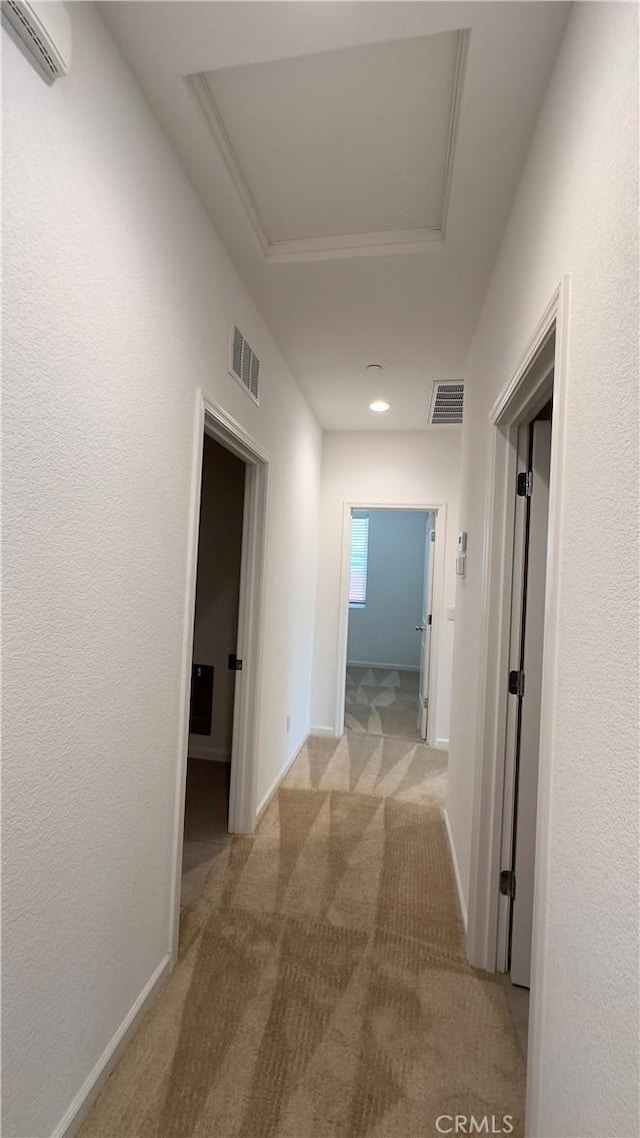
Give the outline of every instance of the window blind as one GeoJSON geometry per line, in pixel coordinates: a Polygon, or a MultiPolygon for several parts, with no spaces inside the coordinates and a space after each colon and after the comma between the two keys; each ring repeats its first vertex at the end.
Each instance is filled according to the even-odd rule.
{"type": "Polygon", "coordinates": [[[366,604],[369,522],[369,515],[352,515],[351,524],[350,568],[349,589],[349,604],[366,604]]]}

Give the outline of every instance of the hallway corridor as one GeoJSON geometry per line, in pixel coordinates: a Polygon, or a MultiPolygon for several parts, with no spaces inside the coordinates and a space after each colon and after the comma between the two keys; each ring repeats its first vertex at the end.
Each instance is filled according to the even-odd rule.
{"type": "Polygon", "coordinates": [[[500,978],[476,972],[466,963],[453,876],[441,812],[446,782],[446,755],[408,741],[348,732],[341,740],[310,738],[251,837],[236,837],[215,862],[197,907],[183,911],[180,961],[143,1026],[117,1066],[81,1131],[82,1138],[277,1138],[436,1138],[439,1115],[513,1116],[513,1134],[520,1134],[524,1091],[524,1061],[500,978]]]}

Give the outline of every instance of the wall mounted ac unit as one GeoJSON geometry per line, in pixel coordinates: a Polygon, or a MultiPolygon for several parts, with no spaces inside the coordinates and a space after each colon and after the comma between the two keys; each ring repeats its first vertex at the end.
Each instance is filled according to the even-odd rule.
{"type": "Polygon", "coordinates": [[[52,81],[68,73],[71,62],[72,44],[71,22],[64,4],[55,0],[2,0],[2,16],[17,34],[47,80],[52,81]]]}

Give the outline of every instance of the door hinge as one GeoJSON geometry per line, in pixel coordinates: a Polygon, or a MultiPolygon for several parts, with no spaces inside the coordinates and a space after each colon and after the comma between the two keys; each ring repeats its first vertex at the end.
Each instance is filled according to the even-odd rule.
{"type": "Polygon", "coordinates": [[[527,472],[522,472],[517,475],[517,495],[521,497],[531,497],[533,489],[533,471],[525,471],[527,472]]]}
{"type": "Polygon", "coordinates": [[[500,893],[513,899],[515,898],[516,888],[515,873],[511,870],[502,870],[500,874],[500,893]]]}
{"type": "Polygon", "coordinates": [[[228,666],[229,670],[241,671],[243,668],[243,661],[234,654],[229,654],[228,661],[228,666]]]}
{"type": "Polygon", "coordinates": [[[431,542],[435,542],[436,538],[436,533],[435,529],[432,529],[430,535],[430,540],[431,542]]]}
{"type": "Polygon", "coordinates": [[[425,710],[428,708],[428,697],[423,697],[423,706],[425,710]]]}
{"type": "Polygon", "coordinates": [[[509,694],[515,695],[521,698],[524,696],[525,684],[525,675],[523,671],[510,671],[508,688],[509,694]]]}

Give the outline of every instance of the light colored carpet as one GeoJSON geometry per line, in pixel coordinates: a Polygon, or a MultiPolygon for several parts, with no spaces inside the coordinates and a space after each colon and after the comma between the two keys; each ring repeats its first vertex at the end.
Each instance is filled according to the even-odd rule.
{"type": "Polygon", "coordinates": [[[514,1133],[520,1135],[525,1067],[501,981],[472,970],[465,960],[453,878],[440,809],[446,774],[446,757],[419,744],[353,733],[340,740],[312,739],[304,748],[253,836],[236,838],[216,860],[197,907],[184,912],[179,963],[138,1034],[127,1049],[81,1131],[82,1138],[358,1138],[436,1138],[439,1115],[515,1116],[514,1133]]]}
{"type": "Polygon", "coordinates": [[[346,676],[345,713],[345,728],[350,731],[373,734],[381,734],[418,741],[420,737],[418,725],[419,690],[419,673],[415,671],[401,671],[382,668],[367,668],[348,665],[346,676]]]}

